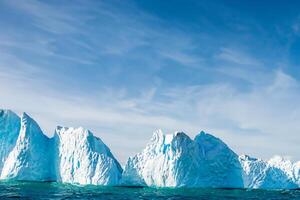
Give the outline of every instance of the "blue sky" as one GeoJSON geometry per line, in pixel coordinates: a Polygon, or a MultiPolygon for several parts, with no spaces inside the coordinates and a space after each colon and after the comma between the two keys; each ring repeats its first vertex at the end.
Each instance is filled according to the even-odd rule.
{"type": "Polygon", "coordinates": [[[28,0],[24,1],[2,0],[0,4],[0,106],[19,112],[26,111],[37,120],[47,135],[52,136],[56,125],[71,126],[85,126],[105,141],[123,164],[128,156],[140,151],[145,145],[155,129],[161,128],[164,132],[185,131],[192,137],[202,130],[207,131],[221,138],[239,154],[243,153],[266,159],[277,154],[299,161],[300,103],[300,20],[299,1],[217,1],[162,1],[158,0],[98,1],[44,1],[28,0]]]}

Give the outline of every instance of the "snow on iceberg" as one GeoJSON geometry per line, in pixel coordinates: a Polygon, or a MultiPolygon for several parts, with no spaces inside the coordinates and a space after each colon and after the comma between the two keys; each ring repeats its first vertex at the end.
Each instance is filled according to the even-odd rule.
{"type": "Polygon", "coordinates": [[[1,175],[1,179],[8,179],[33,181],[46,181],[51,180],[51,162],[50,155],[51,151],[49,148],[49,137],[45,136],[36,122],[25,113],[22,114],[21,121],[21,127],[19,135],[15,146],[8,156],[4,164],[1,175]]]}
{"type": "Polygon", "coordinates": [[[194,140],[190,139],[185,133],[179,132],[169,135],[165,135],[159,130],[154,133],[150,142],[142,152],[128,159],[123,176],[123,184],[128,185],[143,185],[159,187],[203,187],[226,188],[243,188],[242,169],[238,157],[228,146],[219,139],[209,134],[202,132],[196,136],[194,140]]]}
{"type": "Polygon", "coordinates": [[[54,137],[54,157],[56,176],[57,181],[68,183],[86,184],[107,185],[116,185],[118,184],[122,174],[122,169],[119,163],[114,157],[107,146],[98,138],[89,131],[82,128],[73,129],[75,128],[57,127],[54,137]]]}

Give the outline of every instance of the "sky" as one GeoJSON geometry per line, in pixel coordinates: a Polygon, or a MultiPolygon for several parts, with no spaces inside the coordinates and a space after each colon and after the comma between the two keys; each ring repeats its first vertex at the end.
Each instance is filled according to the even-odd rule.
{"type": "Polygon", "coordinates": [[[170,1],[152,0],[104,0],[100,1],[82,0],[66,1],[0,0],[0,107],[13,110],[19,114],[25,111],[38,122],[45,134],[52,136],[57,125],[78,127],[82,126],[90,130],[107,144],[123,165],[127,158],[141,151],[152,136],[153,131],[160,129],[167,134],[183,130],[192,138],[202,130],[220,138],[238,154],[246,154],[264,159],[268,159],[274,155],[281,155],[293,160],[300,160],[300,19],[300,1],[279,1],[197,0],[174,0],[170,1]]]}

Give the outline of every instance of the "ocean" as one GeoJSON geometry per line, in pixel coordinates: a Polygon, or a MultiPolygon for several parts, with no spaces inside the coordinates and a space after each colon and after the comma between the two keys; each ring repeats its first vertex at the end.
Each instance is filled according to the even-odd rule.
{"type": "Polygon", "coordinates": [[[266,200],[273,199],[271,200],[282,199],[300,199],[300,190],[255,190],[233,189],[186,189],[182,188],[176,189],[162,189],[143,187],[145,188],[113,187],[89,186],[76,186],[67,184],[49,183],[23,182],[0,182],[0,199],[103,199],[107,200],[112,199],[117,200],[121,199],[123,200],[127,199],[160,200],[171,199],[169,200],[190,199],[208,199],[212,200],[217,199],[252,199],[250,200],[259,199],[266,200]]]}

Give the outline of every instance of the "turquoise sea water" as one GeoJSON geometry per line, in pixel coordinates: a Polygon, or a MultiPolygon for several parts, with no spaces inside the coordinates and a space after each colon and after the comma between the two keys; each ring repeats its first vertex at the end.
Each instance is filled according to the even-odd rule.
{"type": "Polygon", "coordinates": [[[43,183],[21,182],[0,182],[0,199],[74,199],[116,199],[114,200],[123,199],[145,199],[161,200],[168,199],[172,200],[183,199],[259,199],[267,200],[272,199],[272,200],[279,199],[300,199],[300,190],[279,190],[275,191],[267,190],[238,190],[216,189],[166,189],[144,188],[113,187],[85,186],[84,187],[52,183],[43,183]]]}

